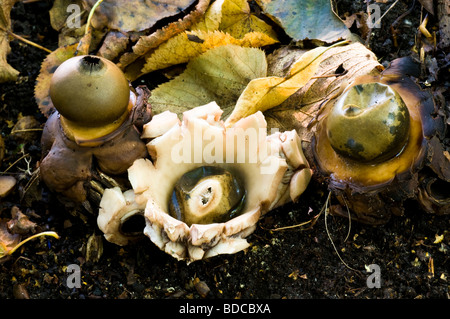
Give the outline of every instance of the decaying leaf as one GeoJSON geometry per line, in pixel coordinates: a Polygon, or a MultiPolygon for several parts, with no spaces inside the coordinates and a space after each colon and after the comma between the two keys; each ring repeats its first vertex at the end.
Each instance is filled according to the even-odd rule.
{"type": "Polygon", "coordinates": [[[11,26],[10,12],[14,4],[19,0],[0,0],[0,83],[11,81],[15,81],[20,73],[9,65],[6,58],[10,51],[9,41],[8,36],[8,31],[10,30],[11,26]]]}
{"type": "Polygon", "coordinates": [[[35,232],[37,225],[35,222],[30,221],[30,220],[27,215],[21,212],[21,211],[17,206],[13,206],[11,209],[11,216],[12,218],[7,223],[8,230],[13,234],[18,234],[22,235],[35,233],[35,232]]]}
{"type": "Polygon", "coordinates": [[[356,28],[358,28],[362,38],[366,40],[368,36],[371,29],[368,24],[369,18],[368,14],[365,12],[358,12],[350,15],[348,13],[345,15],[345,19],[343,21],[347,28],[349,29],[355,24],[356,24],[356,28]]]}
{"type": "Polygon", "coordinates": [[[251,80],[257,78],[266,76],[267,68],[266,58],[264,52],[256,48],[245,48],[235,45],[225,45],[210,50],[198,57],[190,61],[182,74],[171,81],[163,84],[152,91],[149,101],[155,114],[168,110],[180,115],[186,110],[215,101],[223,107],[225,117],[232,110],[240,94],[251,80]]]}
{"type": "Polygon", "coordinates": [[[337,15],[332,11],[330,0],[257,0],[257,3],[263,8],[264,12],[283,28],[288,35],[296,41],[299,41],[308,39],[312,40],[314,39],[329,43],[337,41],[341,39],[350,39],[351,33],[337,15]]]}
{"type": "Polygon", "coordinates": [[[193,9],[185,16],[177,21],[169,23],[169,24],[147,35],[141,36],[134,46],[132,48],[132,52],[124,53],[120,58],[118,65],[125,73],[128,79],[132,81],[142,75],[141,71],[147,57],[151,54],[154,49],[169,39],[183,32],[189,28],[195,23],[201,19],[208,7],[210,2],[209,0],[199,0],[193,9]]]}
{"type": "MultiPolygon", "coordinates": [[[[124,32],[137,31],[143,31],[151,28],[159,21],[166,18],[174,17],[193,6],[197,0],[181,0],[159,1],[125,0],[104,0],[95,12],[92,21],[92,26],[96,29],[101,29],[105,27],[111,30],[115,30],[124,32]]],[[[85,0],[89,8],[93,7],[97,0],[85,0]]]]}
{"type": "Polygon", "coordinates": [[[126,50],[130,41],[129,36],[121,32],[117,31],[110,31],[106,36],[101,47],[98,52],[98,55],[112,61],[117,58],[120,54],[126,50]]]}
{"type": "Polygon", "coordinates": [[[322,59],[323,53],[333,47],[318,47],[312,50],[305,52],[292,66],[289,72],[285,77],[271,76],[252,80],[245,89],[240,96],[233,111],[224,124],[230,127],[240,119],[259,111],[263,112],[280,104],[306,84],[315,74],[322,59]]]}
{"type": "Polygon", "coordinates": [[[0,221],[0,258],[1,258],[7,255],[9,251],[10,251],[15,247],[17,246],[20,241],[20,235],[18,234],[13,234],[9,232],[7,226],[7,221],[9,220],[3,219],[1,220],[0,221]]]}

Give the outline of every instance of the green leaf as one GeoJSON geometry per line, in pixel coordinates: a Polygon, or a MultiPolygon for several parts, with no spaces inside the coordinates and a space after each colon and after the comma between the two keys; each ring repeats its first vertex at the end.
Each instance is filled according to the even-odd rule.
{"type": "Polygon", "coordinates": [[[314,39],[329,43],[337,41],[341,39],[350,39],[351,33],[340,18],[334,13],[331,7],[330,0],[257,0],[257,3],[263,8],[264,12],[283,28],[288,35],[296,41],[304,40],[308,39],[312,40],[314,39]]]}
{"type": "Polygon", "coordinates": [[[266,76],[267,70],[267,64],[265,54],[262,50],[255,48],[247,48],[232,44],[218,47],[210,50],[189,62],[185,70],[182,74],[171,81],[163,84],[152,91],[149,101],[155,114],[168,110],[181,115],[185,111],[208,103],[214,101],[224,110],[224,117],[228,115],[233,109],[238,98],[243,90],[252,79],[266,76]]]}

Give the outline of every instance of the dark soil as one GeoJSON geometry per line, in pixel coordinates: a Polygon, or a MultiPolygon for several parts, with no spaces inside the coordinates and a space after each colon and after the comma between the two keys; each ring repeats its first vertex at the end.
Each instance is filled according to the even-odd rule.
{"type": "MultiPolygon", "coordinates": [[[[59,240],[48,237],[29,242],[12,255],[0,260],[0,298],[19,298],[26,292],[30,298],[104,298],[108,299],[119,298],[182,298],[197,299],[204,298],[308,298],[407,298],[449,298],[450,272],[450,216],[436,216],[424,213],[415,202],[407,203],[404,216],[394,216],[387,224],[375,227],[354,222],[350,224],[346,218],[321,215],[313,227],[274,231],[275,228],[299,224],[318,214],[325,202],[328,193],[325,186],[312,183],[298,204],[291,204],[269,213],[261,220],[257,229],[249,238],[251,245],[247,250],[233,255],[224,255],[186,265],[162,252],[147,239],[128,247],[120,247],[103,240],[104,251],[98,262],[86,261],[84,253],[88,237],[94,234],[100,235],[94,215],[75,213],[60,203],[57,196],[36,180],[30,186],[31,174],[37,168],[40,158],[39,136],[23,141],[10,134],[12,125],[17,122],[19,114],[33,116],[43,125],[46,119],[39,111],[33,97],[34,84],[46,52],[17,41],[12,41],[8,62],[21,73],[17,83],[7,83],[0,86],[1,107],[0,112],[2,136],[5,140],[7,151],[0,170],[4,171],[23,155],[29,153],[30,165],[23,158],[7,171],[20,181],[15,192],[0,202],[0,218],[10,218],[10,209],[15,205],[43,230],[54,230],[61,236],[59,240]],[[81,265],[81,288],[67,288],[67,267],[71,264],[81,265]],[[367,267],[372,264],[379,265],[381,273],[381,288],[369,288],[367,267]],[[442,234],[445,239],[435,241],[442,234]],[[206,286],[211,291],[205,296],[206,286]],[[334,242],[338,255],[330,239],[334,242]]],[[[421,7],[417,0],[412,12],[398,26],[398,47],[394,47],[389,25],[411,6],[412,1],[400,1],[383,19],[381,29],[374,29],[369,45],[384,64],[400,56],[410,55],[421,14],[421,7]]],[[[50,26],[48,12],[52,4],[46,0],[28,4],[18,3],[12,11],[13,31],[52,50],[57,48],[57,34],[50,26]]],[[[366,5],[363,1],[338,1],[339,14],[363,11],[366,5]]],[[[389,4],[382,4],[383,13],[389,4]]]]}

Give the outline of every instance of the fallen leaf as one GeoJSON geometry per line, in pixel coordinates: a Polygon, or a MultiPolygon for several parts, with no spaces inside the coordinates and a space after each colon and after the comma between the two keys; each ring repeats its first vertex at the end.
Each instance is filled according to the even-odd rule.
{"type": "Polygon", "coordinates": [[[9,250],[10,251],[19,244],[20,240],[20,235],[18,234],[12,234],[8,231],[7,224],[8,219],[4,219],[0,220],[0,259],[8,254],[9,250]]]}
{"type": "Polygon", "coordinates": [[[5,226],[0,222],[0,259],[13,253],[20,247],[27,242],[33,239],[44,236],[50,236],[59,239],[59,235],[53,231],[49,231],[38,233],[27,238],[19,242],[21,236],[17,234],[10,234],[5,226]]]}
{"type": "Polygon", "coordinates": [[[12,219],[0,219],[0,259],[9,255],[10,255],[20,247],[27,242],[35,238],[45,236],[50,236],[59,239],[58,233],[51,231],[41,232],[33,235],[21,241],[21,236],[30,232],[34,232],[37,225],[29,220],[27,216],[21,213],[17,207],[13,207],[11,210],[12,219]]]}
{"type": "Polygon", "coordinates": [[[444,238],[444,234],[440,235],[436,234],[435,237],[435,239],[433,243],[435,244],[440,243],[442,242],[444,238]]]}
{"type": "Polygon", "coordinates": [[[33,141],[40,138],[40,134],[42,130],[40,127],[40,122],[36,120],[35,116],[28,115],[30,116],[26,116],[20,117],[16,123],[11,131],[11,135],[13,136],[16,141],[23,142],[28,142],[33,141]]]}
{"type": "Polygon", "coordinates": [[[128,35],[122,32],[116,31],[110,31],[106,36],[97,54],[98,55],[112,61],[124,52],[125,52],[128,46],[130,39],[128,35]]]}
{"type": "Polygon", "coordinates": [[[259,47],[273,44],[278,42],[276,35],[270,26],[250,13],[250,9],[246,0],[220,0],[212,4],[206,12],[204,17],[197,23],[192,26],[190,30],[171,38],[166,42],[162,44],[146,59],[146,63],[141,71],[145,74],[156,70],[165,68],[176,64],[185,63],[210,49],[221,45],[234,44],[246,47],[259,47]]]}
{"type": "Polygon", "coordinates": [[[11,209],[11,218],[7,223],[7,227],[9,232],[13,234],[25,235],[26,234],[30,233],[34,233],[37,226],[37,224],[29,220],[28,216],[22,213],[18,207],[14,205],[11,209]]]}
{"type": "Polygon", "coordinates": [[[331,43],[343,39],[350,39],[351,33],[342,21],[333,11],[329,0],[257,0],[257,3],[263,8],[264,12],[285,30],[286,34],[296,41],[300,41],[308,39],[312,40],[314,39],[322,41],[326,43],[331,43]]]}
{"type": "Polygon", "coordinates": [[[277,35],[271,26],[251,13],[249,3],[245,0],[225,0],[222,7],[222,17],[220,21],[219,30],[228,33],[234,37],[239,39],[244,37],[247,33],[254,32],[258,32],[266,34],[274,39],[277,39],[277,35]]]}
{"type": "Polygon", "coordinates": [[[186,110],[215,101],[219,104],[224,111],[224,116],[230,113],[234,106],[240,94],[251,80],[257,78],[266,76],[267,68],[266,56],[262,50],[255,48],[246,48],[235,45],[225,45],[210,50],[189,62],[184,72],[180,75],[169,82],[163,84],[152,91],[149,101],[155,114],[169,110],[180,115],[186,110]]]}
{"type": "MultiPolygon", "coordinates": [[[[238,100],[234,109],[230,116],[226,120],[225,125],[230,127],[240,119],[259,111],[263,112],[276,106],[283,102],[307,83],[315,74],[322,59],[323,53],[334,46],[329,47],[318,47],[306,52],[293,64],[289,73],[286,77],[281,77],[273,76],[255,79],[251,81],[242,93],[238,100]]],[[[337,45],[343,44],[339,42],[337,45]]]]}
{"type": "Polygon", "coordinates": [[[11,81],[15,81],[19,75],[19,71],[16,70],[7,63],[7,56],[11,49],[9,45],[9,40],[8,31],[10,31],[11,27],[10,11],[14,5],[18,0],[0,0],[0,83],[11,81]]]}
{"type": "Polygon", "coordinates": [[[263,33],[257,32],[248,33],[241,39],[237,39],[226,33],[219,31],[208,32],[198,31],[192,31],[183,33],[171,39],[162,45],[148,58],[144,67],[141,73],[147,73],[181,63],[185,63],[207,51],[213,48],[229,44],[233,44],[245,47],[258,47],[276,43],[276,40],[263,33]]]}
{"type": "MultiPolygon", "coordinates": [[[[65,27],[67,26],[68,18],[69,22],[76,21],[69,18],[73,15],[78,13],[72,11],[70,5],[77,5],[80,10],[80,16],[81,14],[82,0],[55,0],[52,7],[49,11],[50,23],[53,29],[57,31],[61,31],[65,27]]],[[[81,16],[77,17],[81,22],[81,16]]]]}
{"type": "Polygon", "coordinates": [[[169,39],[186,30],[202,18],[209,5],[210,0],[199,0],[195,7],[187,15],[180,19],[167,25],[148,35],[141,36],[134,46],[132,48],[132,52],[125,52],[120,58],[118,65],[125,73],[125,74],[131,82],[143,74],[141,71],[147,57],[152,53],[154,49],[169,39]]]}
{"type": "Polygon", "coordinates": [[[367,39],[368,36],[371,29],[368,24],[369,18],[368,19],[368,14],[365,12],[358,12],[351,15],[347,14],[345,15],[345,19],[343,21],[347,28],[349,29],[354,25],[352,24],[356,24],[356,28],[358,28],[360,32],[360,34],[363,39],[367,39]]]}
{"type": "MultiPolygon", "coordinates": [[[[176,16],[183,13],[196,3],[196,0],[156,0],[152,1],[132,0],[104,0],[95,11],[92,20],[92,26],[96,29],[101,29],[105,27],[111,30],[126,32],[137,32],[146,30],[151,28],[158,22],[164,19],[176,16]]],[[[89,9],[93,7],[97,0],[85,0],[89,9]]]]}

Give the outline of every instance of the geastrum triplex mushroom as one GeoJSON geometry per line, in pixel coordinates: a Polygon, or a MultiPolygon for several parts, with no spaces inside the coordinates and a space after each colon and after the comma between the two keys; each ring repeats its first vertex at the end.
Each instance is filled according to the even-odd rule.
{"type": "MultiPolygon", "coordinates": [[[[418,86],[405,72],[406,64],[405,60],[397,60],[392,66],[376,76],[368,75],[355,78],[339,97],[327,104],[319,114],[314,138],[311,144],[312,156],[309,161],[314,168],[319,179],[326,182],[342,205],[349,209],[352,217],[362,222],[373,224],[381,224],[386,222],[392,214],[403,215],[403,203],[409,199],[416,199],[427,213],[450,214],[450,198],[448,194],[448,188],[450,181],[450,169],[449,160],[445,155],[445,146],[443,140],[445,133],[444,117],[439,112],[432,95],[418,86]]],[[[340,206],[335,206],[335,213],[347,215],[340,206]]]]}
{"type": "Polygon", "coordinates": [[[123,231],[122,226],[132,215],[144,214],[146,223],[144,232],[159,248],[178,259],[190,262],[220,254],[237,252],[249,246],[246,237],[254,231],[258,220],[266,212],[289,201],[296,201],[306,188],[312,173],[302,151],[299,137],[295,131],[277,132],[267,135],[267,127],[263,114],[259,112],[240,120],[232,127],[226,128],[220,118],[223,112],[215,102],[183,112],[181,123],[176,114],[167,111],[154,116],[151,122],[145,125],[142,137],[151,139],[147,146],[151,158],[137,159],[127,172],[133,189],[122,193],[119,188],[106,189],[100,204],[98,224],[108,240],[121,245],[127,244],[134,236],[123,231]]]}
{"type": "Polygon", "coordinates": [[[97,170],[105,174],[118,175],[125,173],[135,159],[147,156],[147,151],[144,143],[140,138],[140,128],[151,119],[151,111],[147,102],[149,91],[144,87],[132,88],[119,68],[109,60],[94,56],[77,56],[66,61],[59,66],[51,78],[50,95],[53,104],[56,109],[48,119],[42,135],[42,158],[40,169],[42,179],[50,189],[61,193],[74,202],[86,202],[89,187],[88,183],[97,174],[97,170]]]}

